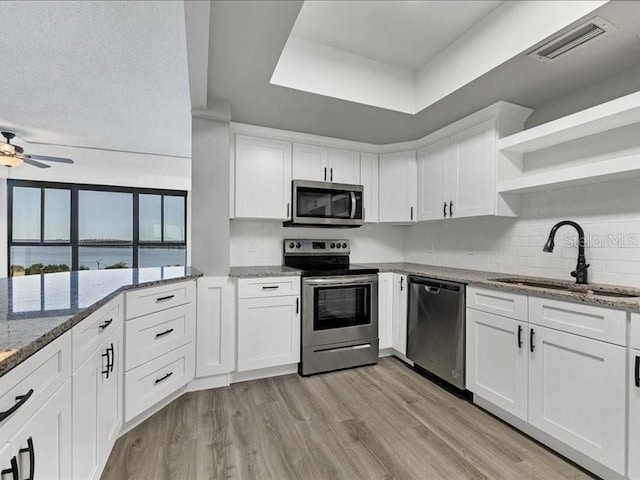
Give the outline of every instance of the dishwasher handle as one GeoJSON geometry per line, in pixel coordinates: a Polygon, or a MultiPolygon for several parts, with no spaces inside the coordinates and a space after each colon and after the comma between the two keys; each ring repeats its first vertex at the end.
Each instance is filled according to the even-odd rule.
{"type": "Polygon", "coordinates": [[[465,285],[460,283],[451,282],[418,276],[410,275],[408,279],[409,285],[420,285],[425,287],[425,291],[435,294],[442,290],[465,293],[465,285]]]}
{"type": "Polygon", "coordinates": [[[436,294],[440,293],[440,288],[426,285],[424,285],[424,290],[428,293],[432,294],[436,294]]]}

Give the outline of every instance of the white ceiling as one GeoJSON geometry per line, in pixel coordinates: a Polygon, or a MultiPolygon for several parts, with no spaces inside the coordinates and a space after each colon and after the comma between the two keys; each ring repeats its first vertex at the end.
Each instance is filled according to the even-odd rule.
{"type": "Polygon", "coordinates": [[[463,1],[457,0],[433,1],[408,1],[404,0],[384,1],[340,1],[308,0],[304,3],[291,33],[304,39],[394,66],[416,71],[504,2],[496,0],[463,1]]]}
{"type": "MultiPolygon", "coordinates": [[[[617,26],[617,31],[576,50],[549,65],[531,58],[522,53],[481,76],[416,114],[408,114],[271,84],[270,80],[302,6],[301,1],[215,2],[211,3],[209,55],[208,94],[209,105],[224,101],[229,105],[232,121],[377,144],[385,144],[416,139],[500,100],[504,100],[536,109],[553,104],[563,104],[563,97],[614,76],[638,67],[640,55],[640,2],[620,1],[609,2],[575,24],[597,14],[617,26]]],[[[590,102],[588,98],[581,104],[566,106],[555,114],[566,114],[590,102]]],[[[561,2],[526,2],[530,3],[555,4],[561,2]]],[[[599,101],[611,100],[600,95],[599,101]]],[[[636,83],[640,89],[640,75],[636,83]]],[[[624,94],[616,91],[608,95],[624,94]]]]}
{"type": "Polygon", "coordinates": [[[190,108],[183,1],[107,2],[3,1],[0,16],[0,48],[3,68],[0,77],[0,127],[16,131],[24,141],[58,144],[190,157],[191,145],[190,108]]]}

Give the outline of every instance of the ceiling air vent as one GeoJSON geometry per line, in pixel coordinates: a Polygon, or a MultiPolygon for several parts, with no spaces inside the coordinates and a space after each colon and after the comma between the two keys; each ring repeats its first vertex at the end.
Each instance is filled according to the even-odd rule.
{"type": "Polygon", "coordinates": [[[617,29],[614,25],[599,17],[594,17],[586,23],[579,26],[539,47],[527,55],[546,63],[552,62],[561,56],[572,51],[576,48],[596,38],[601,37],[617,29]]]}

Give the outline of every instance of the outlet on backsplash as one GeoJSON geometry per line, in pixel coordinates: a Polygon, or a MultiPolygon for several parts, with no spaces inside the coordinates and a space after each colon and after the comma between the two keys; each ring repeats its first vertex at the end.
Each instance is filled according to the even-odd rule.
{"type": "Polygon", "coordinates": [[[248,252],[251,253],[255,253],[257,250],[255,241],[250,241],[248,244],[248,252]]]}

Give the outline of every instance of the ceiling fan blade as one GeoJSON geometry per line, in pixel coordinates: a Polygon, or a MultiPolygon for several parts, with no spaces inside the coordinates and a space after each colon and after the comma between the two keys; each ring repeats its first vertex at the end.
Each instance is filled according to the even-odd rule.
{"type": "Polygon", "coordinates": [[[33,159],[48,161],[52,162],[56,162],[69,164],[73,164],[75,162],[71,159],[67,158],[55,157],[29,154],[29,156],[33,159]]]}
{"type": "Polygon", "coordinates": [[[33,160],[32,158],[26,157],[22,157],[24,163],[40,168],[49,168],[52,166],[33,160]]]}

